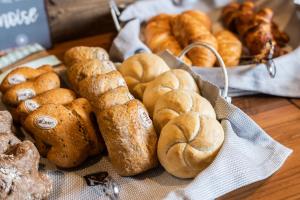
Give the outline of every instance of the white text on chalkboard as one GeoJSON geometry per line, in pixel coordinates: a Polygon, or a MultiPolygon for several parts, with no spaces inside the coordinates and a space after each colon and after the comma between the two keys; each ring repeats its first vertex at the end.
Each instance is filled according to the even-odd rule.
{"type": "Polygon", "coordinates": [[[3,28],[8,29],[13,27],[25,25],[29,25],[35,23],[37,20],[39,15],[37,9],[38,8],[33,7],[27,10],[22,10],[18,9],[14,11],[7,12],[0,15],[0,28],[3,28]]]}

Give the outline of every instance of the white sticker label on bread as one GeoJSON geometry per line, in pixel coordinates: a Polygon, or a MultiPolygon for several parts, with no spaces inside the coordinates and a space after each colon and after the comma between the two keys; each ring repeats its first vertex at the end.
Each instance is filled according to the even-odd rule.
{"type": "Polygon", "coordinates": [[[131,100],[135,99],[133,95],[132,94],[128,92],[128,96],[129,100],[131,100]]]}
{"type": "Polygon", "coordinates": [[[145,126],[143,127],[147,129],[151,127],[152,127],[152,122],[148,114],[144,108],[140,107],[138,107],[138,114],[143,126],[145,126]]]}
{"type": "Polygon", "coordinates": [[[36,101],[28,99],[29,100],[27,100],[24,102],[25,108],[28,112],[31,112],[35,110],[41,106],[36,102],[36,101]]]}
{"type": "Polygon", "coordinates": [[[35,96],[35,91],[31,89],[23,89],[19,90],[16,92],[18,100],[19,101],[21,101],[29,99],[35,96]]]}
{"type": "Polygon", "coordinates": [[[56,127],[58,122],[57,121],[55,118],[48,116],[40,116],[36,118],[34,123],[35,123],[36,126],[41,129],[47,130],[52,129],[56,127]]]}
{"type": "Polygon", "coordinates": [[[127,86],[125,80],[122,78],[121,77],[118,81],[118,85],[121,86],[127,86]]]}
{"type": "Polygon", "coordinates": [[[8,83],[11,85],[15,85],[26,81],[26,79],[23,75],[19,74],[15,74],[9,77],[8,78],[8,83]]]}
{"type": "Polygon", "coordinates": [[[105,67],[109,70],[111,71],[116,70],[115,66],[114,65],[111,61],[102,61],[102,63],[104,66],[105,67]]]}

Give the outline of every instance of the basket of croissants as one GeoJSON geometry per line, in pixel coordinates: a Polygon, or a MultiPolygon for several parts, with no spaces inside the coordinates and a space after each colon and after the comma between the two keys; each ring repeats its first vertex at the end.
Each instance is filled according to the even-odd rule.
{"type": "MultiPolygon", "coordinates": [[[[270,8],[262,6],[257,6],[253,1],[246,1],[242,3],[234,2],[226,5],[217,11],[208,14],[202,11],[172,7],[171,11],[159,9],[159,2],[154,3],[150,9],[149,13],[145,13],[145,17],[140,14],[136,14],[139,6],[131,10],[132,16],[136,16],[141,23],[140,40],[148,49],[154,53],[159,53],[168,50],[176,56],[185,48],[189,45],[196,42],[203,42],[209,44],[219,52],[223,59],[226,67],[234,67],[244,65],[264,63],[271,66],[268,69],[271,76],[275,76],[275,65],[272,60],[291,51],[291,47],[289,43],[290,38],[274,20],[274,11],[270,8]],[[179,9],[184,11],[178,12],[179,9]],[[167,14],[169,13],[177,13],[175,14],[167,14]],[[218,18],[217,22],[215,18],[218,18]]],[[[207,68],[219,66],[214,54],[207,49],[199,47],[191,50],[183,59],[186,64],[196,67],[203,67],[207,68]]],[[[124,53],[126,58],[128,54],[124,53]]]]}

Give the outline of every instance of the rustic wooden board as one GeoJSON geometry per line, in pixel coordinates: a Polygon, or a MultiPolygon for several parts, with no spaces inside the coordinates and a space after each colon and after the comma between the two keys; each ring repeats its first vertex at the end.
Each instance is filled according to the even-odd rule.
{"type": "MultiPolygon", "coordinates": [[[[253,200],[271,200],[288,199],[292,200],[300,199],[300,116],[300,108],[296,105],[300,105],[300,100],[292,100],[285,98],[273,97],[261,95],[255,96],[233,98],[233,104],[234,104],[245,112],[255,121],[272,137],[284,145],[294,150],[293,153],[279,171],[267,179],[247,186],[232,192],[218,199],[222,199],[238,200],[242,199],[253,200]]],[[[79,45],[94,46],[100,46],[108,49],[115,34],[115,33],[108,34],[77,40],[55,45],[53,49],[50,50],[50,53],[62,58],[64,51],[71,47],[79,45]]]]}

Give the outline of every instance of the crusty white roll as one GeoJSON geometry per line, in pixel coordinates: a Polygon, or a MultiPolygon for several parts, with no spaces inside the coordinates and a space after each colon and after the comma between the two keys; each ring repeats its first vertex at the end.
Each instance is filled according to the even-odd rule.
{"type": "Polygon", "coordinates": [[[139,53],[141,54],[136,54],[130,57],[124,61],[118,69],[120,71],[124,78],[128,86],[131,93],[137,98],[142,99],[143,93],[147,83],[151,81],[164,72],[170,70],[168,66],[164,61],[163,59],[158,56],[154,54],[148,53],[139,53]]]}
{"type": "Polygon", "coordinates": [[[187,71],[180,69],[173,69],[162,74],[148,84],[145,90],[143,97],[143,102],[149,113],[151,117],[152,116],[154,109],[154,107],[158,99],[164,94],[172,90],[178,89],[182,89],[192,91],[199,93],[199,90],[194,79],[193,78],[187,71]]]}
{"type": "Polygon", "coordinates": [[[205,116],[216,119],[215,111],[209,101],[204,98],[197,93],[192,91],[182,90],[173,90],[160,97],[155,105],[153,116],[153,121],[156,129],[159,133],[162,128],[172,119],[178,116],[191,111],[200,113],[202,117],[205,116]]]}
{"type": "Polygon", "coordinates": [[[122,176],[130,176],[138,174],[154,167],[158,164],[156,151],[157,147],[157,137],[151,120],[143,104],[138,100],[134,99],[123,105],[117,105],[96,114],[98,122],[100,126],[100,130],[104,139],[108,152],[111,161],[118,174],[122,176]]]}
{"type": "Polygon", "coordinates": [[[222,127],[216,119],[206,117],[194,112],[189,112],[169,121],[167,125],[162,130],[159,138],[158,147],[158,158],[163,167],[171,174],[180,178],[193,178],[209,165],[213,160],[217,154],[224,140],[224,132],[222,127]]]}

